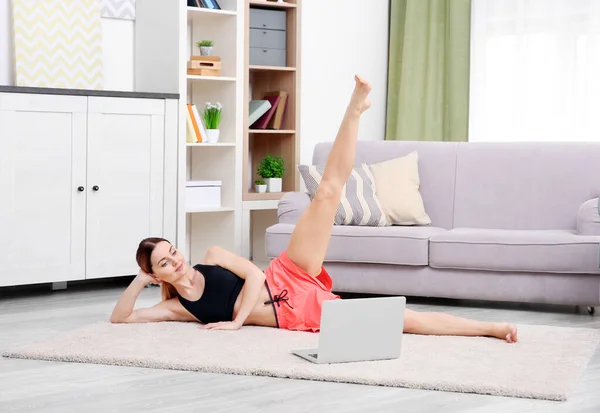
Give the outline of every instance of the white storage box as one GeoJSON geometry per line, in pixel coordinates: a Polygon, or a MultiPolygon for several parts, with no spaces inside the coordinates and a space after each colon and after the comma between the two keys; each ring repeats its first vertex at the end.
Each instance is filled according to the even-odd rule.
{"type": "Polygon", "coordinates": [[[217,208],[221,207],[221,191],[222,181],[207,181],[203,180],[201,181],[188,181],[186,184],[186,208],[188,209],[217,208]]]}

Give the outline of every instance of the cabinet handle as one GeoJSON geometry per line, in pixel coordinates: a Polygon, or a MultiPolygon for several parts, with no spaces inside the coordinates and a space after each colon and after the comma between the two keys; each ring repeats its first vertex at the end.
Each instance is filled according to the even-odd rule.
{"type": "Polygon", "coordinates": [[[92,189],[95,191],[98,191],[99,190],[99,186],[95,185],[95,187],[94,185],[92,189]]]}
{"type": "Polygon", "coordinates": [[[265,31],[263,31],[263,34],[267,34],[267,32],[265,31]]]}
{"type": "Polygon", "coordinates": [[[268,50],[262,49],[264,50],[262,51],[266,53],[267,51],[268,50]]]}
{"type": "Polygon", "coordinates": [[[83,192],[84,191],[84,187],[82,186],[80,186],[76,189],[80,192],[83,192]]]}

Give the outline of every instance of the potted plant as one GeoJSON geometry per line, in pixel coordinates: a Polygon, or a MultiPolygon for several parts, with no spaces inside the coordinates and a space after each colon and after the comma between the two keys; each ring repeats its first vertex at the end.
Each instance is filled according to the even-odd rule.
{"type": "Polygon", "coordinates": [[[211,40],[203,40],[196,43],[199,48],[200,48],[200,52],[201,56],[210,56],[212,55],[212,51],[213,43],[211,40]]]}
{"type": "Polygon", "coordinates": [[[268,155],[261,160],[256,173],[265,180],[267,187],[267,192],[282,192],[282,177],[285,171],[284,162],[280,155],[276,157],[268,155]]]}
{"type": "Polygon", "coordinates": [[[205,128],[207,129],[207,139],[209,143],[214,143],[218,141],[220,133],[219,127],[221,119],[222,113],[222,106],[218,101],[215,105],[210,102],[206,102],[205,107],[202,113],[202,116],[205,128]]]}
{"type": "Polygon", "coordinates": [[[260,179],[259,179],[255,181],[255,189],[257,193],[262,193],[266,192],[267,186],[264,180],[260,179]]]}

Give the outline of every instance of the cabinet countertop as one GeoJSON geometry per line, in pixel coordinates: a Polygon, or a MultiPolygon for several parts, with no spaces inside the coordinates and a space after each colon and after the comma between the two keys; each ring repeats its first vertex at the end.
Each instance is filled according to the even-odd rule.
{"type": "Polygon", "coordinates": [[[18,86],[0,85],[0,92],[11,93],[51,94],[58,95],[94,96],[109,97],[141,98],[154,99],[179,99],[179,93],[164,93],[148,92],[126,91],[98,90],[79,89],[57,88],[18,86]]]}

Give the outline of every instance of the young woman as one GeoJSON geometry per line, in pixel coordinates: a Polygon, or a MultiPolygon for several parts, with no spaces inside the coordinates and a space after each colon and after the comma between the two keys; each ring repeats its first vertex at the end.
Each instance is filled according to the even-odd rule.
{"type": "MultiPolygon", "coordinates": [[[[236,330],[245,325],[267,326],[293,330],[319,331],[322,301],[341,298],[332,292],[332,280],[323,265],[337,208],[340,201],[342,188],[349,177],[354,164],[359,121],[362,113],[370,107],[369,94],[371,87],[366,81],[355,75],[355,87],[327,161],[322,180],[314,198],[297,223],[286,250],[270,264],[264,272],[249,261],[217,246],[209,248],[202,263],[190,268],[182,254],[167,241],[161,238],[147,238],[140,243],[136,258],[141,270],[119,299],[110,318],[113,323],[170,321],[199,321],[204,329],[236,330]],[[141,291],[148,283],[160,284],[162,291],[162,301],[151,308],[133,310],[134,304],[141,291]]],[[[481,322],[438,313],[421,313],[406,309],[404,331],[408,333],[439,335],[485,336],[497,337],[511,343],[517,341],[517,329],[508,323],[481,322]]]]}

